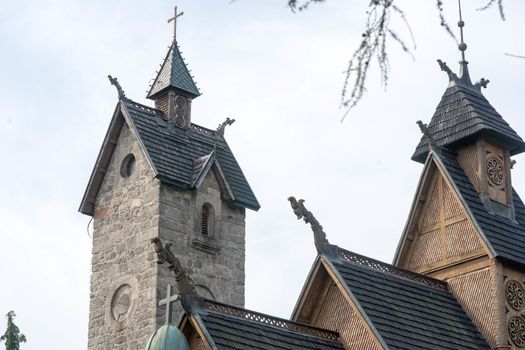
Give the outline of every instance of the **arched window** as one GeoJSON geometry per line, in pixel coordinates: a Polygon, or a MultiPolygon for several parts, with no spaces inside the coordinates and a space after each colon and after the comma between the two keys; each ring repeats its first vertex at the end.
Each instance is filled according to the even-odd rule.
{"type": "Polygon", "coordinates": [[[201,220],[201,234],[205,235],[209,235],[210,211],[208,206],[207,205],[203,205],[202,209],[201,220]]]}

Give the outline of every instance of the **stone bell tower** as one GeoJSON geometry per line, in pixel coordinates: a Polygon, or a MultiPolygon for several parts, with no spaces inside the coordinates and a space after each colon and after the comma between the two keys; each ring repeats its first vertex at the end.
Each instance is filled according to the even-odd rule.
{"type": "MultiPolygon", "coordinates": [[[[116,79],[110,78],[119,90],[119,99],[78,211],[94,218],[88,349],[142,349],[148,338],[164,320],[164,311],[158,304],[165,295],[168,284],[175,284],[166,270],[158,268],[151,240],[157,238],[172,245],[171,249],[194,280],[196,291],[203,297],[238,306],[244,306],[245,260],[245,209],[259,210],[259,204],[224,137],[224,124],[216,131],[191,123],[191,102],[200,94],[183,60],[175,39],[147,96],[155,102],[155,108],[142,105],[126,97],[116,79]]],[[[175,310],[173,320],[177,321],[181,310],[175,310]]],[[[173,21],[180,15],[176,11],[173,21]]]]}

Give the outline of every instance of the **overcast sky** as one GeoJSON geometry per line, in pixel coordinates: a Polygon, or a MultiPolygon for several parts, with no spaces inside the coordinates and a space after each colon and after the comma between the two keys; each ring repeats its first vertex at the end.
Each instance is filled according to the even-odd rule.
{"type": "MultiPolygon", "coordinates": [[[[316,254],[310,228],[295,219],[286,199],[291,194],[303,199],[325,229],[331,243],[390,263],[401,234],[422,168],[409,159],[421,135],[415,120],[429,121],[446,87],[448,77],[437,67],[436,58],[444,59],[456,71],[459,55],[454,42],[440,26],[434,1],[396,1],[406,13],[416,38],[415,62],[392,41],[389,46],[391,73],[387,91],[380,86],[378,71],[374,70],[367,81],[368,92],[344,123],[339,123],[344,111],[338,108],[345,64],[360,41],[367,1],[330,0],[303,13],[293,14],[285,6],[286,0],[219,0],[199,1],[181,0],[176,3],[185,13],[178,25],[178,42],[203,94],[193,102],[192,121],[213,129],[228,116],[238,121],[226,130],[226,138],[262,206],[259,212],[247,212],[246,308],[288,318],[316,254]]],[[[174,1],[102,0],[71,0],[25,1],[3,0],[0,9],[0,276],[0,330],[4,330],[4,315],[13,308],[18,316],[16,321],[29,340],[21,349],[84,349],[87,342],[91,240],[86,229],[89,218],[76,212],[118,98],[106,75],[117,76],[128,96],[138,102],[152,105],[145,98],[148,85],[171,43],[172,27],[165,22],[172,13],[174,1]]],[[[504,0],[507,21],[501,21],[496,8],[484,12],[474,11],[489,0],[465,1],[467,54],[473,80],[485,77],[492,81],[483,93],[518,133],[525,137],[525,60],[503,55],[507,52],[525,56],[525,1],[504,0]]],[[[513,175],[515,189],[525,194],[525,156],[519,155],[513,175]]],[[[456,30],[457,14],[456,1],[449,0],[444,2],[450,22],[456,30]]],[[[399,35],[410,41],[407,30],[398,18],[392,24],[399,35]]]]}

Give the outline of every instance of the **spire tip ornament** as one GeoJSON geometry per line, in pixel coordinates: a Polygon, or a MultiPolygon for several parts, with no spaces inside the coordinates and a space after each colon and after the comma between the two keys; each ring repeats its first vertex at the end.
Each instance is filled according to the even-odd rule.
{"type": "Polygon", "coordinates": [[[176,42],[176,36],[177,22],[177,18],[183,15],[185,13],[183,12],[178,13],[177,6],[175,6],[174,9],[174,16],[168,19],[167,22],[168,23],[174,22],[174,28],[173,41],[176,42]]]}

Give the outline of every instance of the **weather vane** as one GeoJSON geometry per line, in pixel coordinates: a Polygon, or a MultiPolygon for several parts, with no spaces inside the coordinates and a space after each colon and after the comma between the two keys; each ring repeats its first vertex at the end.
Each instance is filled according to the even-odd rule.
{"type": "Polygon", "coordinates": [[[177,6],[175,6],[174,9],[174,16],[167,20],[167,23],[174,22],[174,35],[173,37],[175,42],[176,40],[176,34],[177,22],[177,18],[183,15],[185,13],[183,12],[178,13],[177,10],[177,6]]]}

